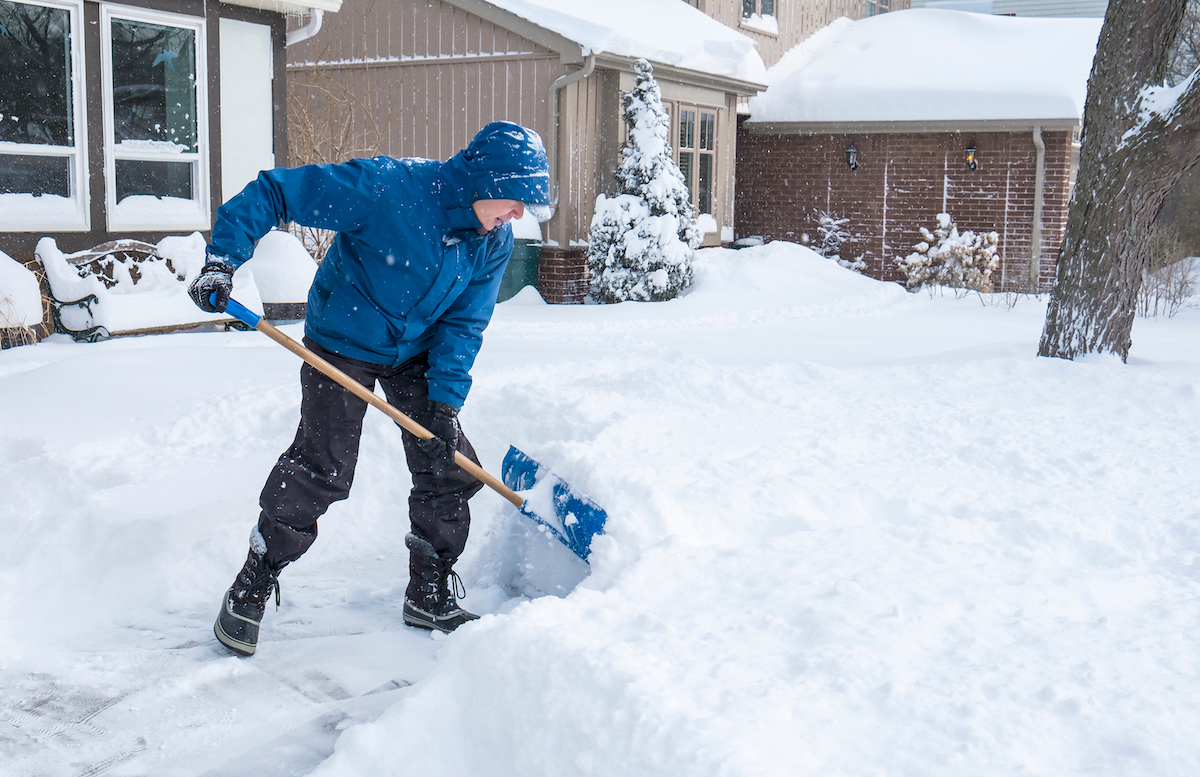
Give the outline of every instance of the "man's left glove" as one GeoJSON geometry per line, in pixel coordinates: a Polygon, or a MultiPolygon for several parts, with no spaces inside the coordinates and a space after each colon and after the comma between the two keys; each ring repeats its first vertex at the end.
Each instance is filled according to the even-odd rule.
{"type": "Polygon", "coordinates": [[[210,313],[219,313],[224,312],[231,295],[233,286],[232,279],[233,269],[224,263],[216,262],[209,262],[202,267],[202,272],[189,287],[189,294],[197,306],[204,311],[210,313]]]}
{"type": "Polygon", "coordinates": [[[452,464],[459,444],[459,428],[456,409],[448,404],[431,400],[428,404],[427,412],[422,424],[435,436],[428,439],[416,438],[416,445],[427,455],[444,464],[452,464]]]}

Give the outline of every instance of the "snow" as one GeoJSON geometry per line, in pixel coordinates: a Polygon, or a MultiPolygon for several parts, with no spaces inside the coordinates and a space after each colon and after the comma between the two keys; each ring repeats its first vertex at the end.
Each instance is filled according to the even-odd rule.
{"type": "Polygon", "coordinates": [[[761,84],[765,83],[766,69],[753,40],[691,6],[675,0],[490,0],[490,4],[510,12],[579,44],[583,55],[604,53],[648,59],[653,62],[761,84]]]}
{"type": "Polygon", "coordinates": [[[617,775],[1193,775],[1200,771],[1200,657],[1200,310],[1136,322],[1129,364],[1102,357],[1073,362],[1035,358],[1046,301],[1023,297],[1014,307],[969,296],[916,294],[852,273],[800,246],[776,243],[739,250],[700,250],[691,293],[670,302],[549,307],[527,289],[499,307],[485,338],[462,423],[491,471],[514,443],[608,510],[608,532],[594,543],[591,575],[566,596],[520,596],[526,520],[490,490],[473,499],[473,536],[458,567],[471,593],[463,603],[485,617],[444,639],[402,626],[407,489],[400,432],[378,412],[368,414],[353,495],[322,519],[320,541],[281,577],[283,606],[268,611],[258,655],[243,661],[218,650],[210,632],[219,599],[243,561],[263,479],[295,433],[299,360],[257,332],[180,333],[80,345],[60,336],[0,356],[0,426],[0,765],[10,775],[617,775]]]}
{"type": "MultiPolygon", "coordinates": [[[[162,259],[138,263],[136,281],[131,267],[109,255],[101,259],[112,263],[111,288],[92,273],[80,273],[71,259],[80,254],[64,255],[53,238],[43,238],[37,243],[36,254],[44,267],[52,294],[59,301],[72,302],[94,294],[98,300],[90,306],[90,314],[75,306],[63,308],[64,324],[74,330],[83,330],[93,326],[103,326],[112,334],[126,333],[171,326],[182,327],[232,319],[227,314],[208,314],[198,309],[187,293],[188,286],[200,272],[205,260],[205,241],[198,232],[185,237],[169,236],[157,243],[157,254],[162,259]]],[[[263,314],[262,297],[252,269],[242,268],[235,274],[233,296],[256,313],[263,314]]],[[[281,257],[264,261],[269,280],[275,285],[280,284],[278,268],[287,260],[281,257]]],[[[281,243],[264,239],[270,252],[279,253],[281,243]]]]}
{"type": "Polygon", "coordinates": [[[42,322],[42,300],[38,281],[33,272],[4,253],[0,251],[0,328],[30,327],[42,322]]]}
{"type": "Polygon", "coordinates": [[[38,229],[57,231],[82,228],[86,223],[81,202],[77,199],[51,194],[35,195],[28,193],[0,193],[0,229],[22,229],[27,226],[36,224],[38,229]]]}
{"type": "Polygon", "coordinates": [[[768,89],[749,101],[752,122],[951,121],[988,120],[1081,120],[1087,85],[1102,18],[1039,18],[992,16],[952,10],[909,9],[853,21],[839,18],[787,53],[767,74],[768,89]]]}
{"type": "Polygon", "coordinates": [[[251,258],[238,271],[235,278],[248,271],[253,277],[264,303],[305,303],[318,266],[298,238],[286,231],[273,230],[258,241],[251,258]]]}

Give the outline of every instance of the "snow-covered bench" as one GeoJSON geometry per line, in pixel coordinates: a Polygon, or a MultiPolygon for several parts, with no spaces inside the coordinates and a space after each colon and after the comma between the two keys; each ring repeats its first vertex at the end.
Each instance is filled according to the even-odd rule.
{"type": "MultiPolygon", "coordinates": [[[[198,310],[186,292],[205,262],[205,242],[198,232],[186,237],[166,237],[156,245],[134,240],[119,240],[67,255],[61,252],[52,238],[42,238],[35,251],[46,273],[52,295],[51,304],[56,331],[70,335],[77,340],[92,342],[112,336],[164,333],[211,323],[240,328],[236,320],[225,314],[211,314],[198,310]]],[[[234,297],[245,306],[266,318],[303,316],[303,302],[317,266],[294,237],[284,232],[272,232],[261,241],[254,257],[235,274],[234,297]]]]}

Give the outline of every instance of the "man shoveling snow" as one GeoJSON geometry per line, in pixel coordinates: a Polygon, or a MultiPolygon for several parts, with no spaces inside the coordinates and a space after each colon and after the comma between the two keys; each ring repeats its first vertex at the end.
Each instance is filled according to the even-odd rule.
{"type": "MultiPolygon", "coordinates": [[[[281,221],[336,231],[337,235],[314,279],[308,296],[304,345],[372,391],[380,383],[390,403],[434,434],[429,440],[405,433],[404,446],[413,484],[409,500],[409,579],[402,616],[409,625],[448,632],[477,617],[457,605],[463,588],[452,566],[466,547],[470,518],[468,501],[483,485],[453,462],[456,450],[479,463],[456,418],[471,385],[470,372],[494,307],[501,278],[512,251],[513,237],[509,221],[529,211],[540,220],[550,217],[549,174],[544,146],[536,132],[507,121],[484,126],[468,147],[447,161],[379,157],[343,163],[266,171],[219,210],[207,251],[209,260],[189,290],[197,305],[208,312],[223,312],[231,296],[233,271],[250,258],[256,242],[281,221]]],[[[367,403],[307,364],[301,369],[301,418],[295,440],[278,460],[260,494],[260,515],[245,564],[226,594],[214,628],[218,641],[239,655],[253,655],[267,599],[277,591],[281,568],[300,557],[316,540],[318,519],[332,503],[349,496],[367,403]]]]}

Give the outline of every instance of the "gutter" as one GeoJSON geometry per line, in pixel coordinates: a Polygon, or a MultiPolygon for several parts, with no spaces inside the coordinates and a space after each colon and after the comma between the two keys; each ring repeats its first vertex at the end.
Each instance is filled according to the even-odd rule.
{"type": "Polygon", "coordinates": [[[547,150],[548,165],[550,176],[551,206],[556,210],[559,198],[558,185],[558,157],[560,113],[558,103],[558,93],[563,87],[581,80],[592,74],[596,64],[596,54],[588,54],[582,68],[574,72],[560,77],[550,85],[548,93],[548,103],[550,112],[549,125],[549,134],[547,150]]]}
{"type": "Polygon", "coordinates": [[[1036,152],[1036,166],[1032,228],[1030,252],[1030,260],[1027,272],[1027,282],[1030,293],[1037,294],[1039,287],[1039,278],[1042,237],[1042,218],[1044,199],[1045,175],[1045,146],[1041,133],[1042,125],[1034,125],[1032,137],[1036,152]]]}
{"type": "Polygon", "coordinates": [[[308,23],[305,27],[294,30],[287,33],[285,39],[285,47],[307,40],[315,36],[321,28],[323,19],[323,10],[315,8],[309,8],[310,18],[308,23]]]}

